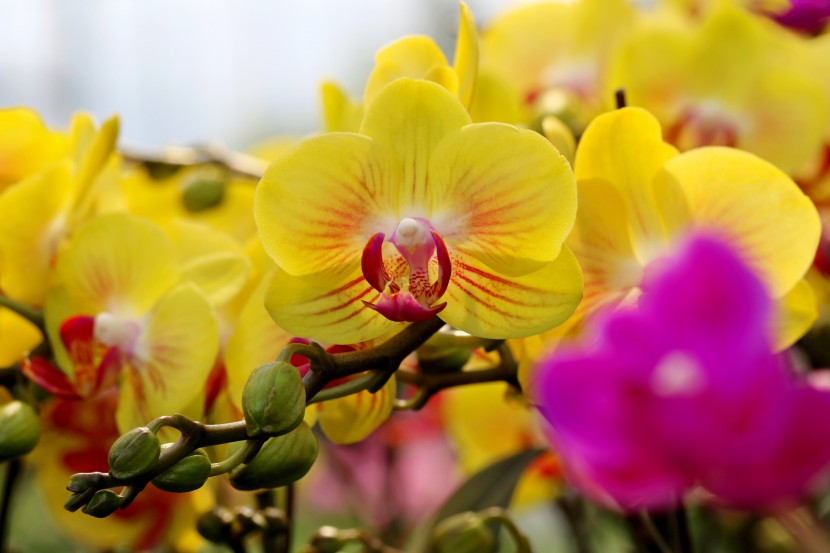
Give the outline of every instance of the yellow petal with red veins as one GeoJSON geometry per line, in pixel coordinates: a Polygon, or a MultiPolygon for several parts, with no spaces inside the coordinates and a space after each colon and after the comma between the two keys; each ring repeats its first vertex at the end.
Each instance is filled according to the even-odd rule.
{"type": "Polygon", "coordinates": [[[383,230],[392,233],[394,222],[384,221],[384,216],[394,216],[394,207],[389,200],[393,187],[398,185],[400,171],[391,152],[365,137],[346,133],[333,133],[306,140],[271,165],[257,188],[254,212],[261,239],[267,252],[290,275],[307,275],[359,262],[363,248],[374,233],[383,230]]]}
{"type": "Polygon", "coordinates": [[[598,116],[588,127],[583,135],[577,150],[574,170],[578,181],[593,179],[604,180],[618,187],[628,214],[628,224],[633,246],[640,261],[646,263],[658,255],[665,246],[668,234],[665,222],[658,207],[653,181],[656,174],[667,161],[677,155],[676,149],[662,141],[662,132],[658,121],[646,111],[638,108],[626,108],[598,116]]]}
{"type": "MultiPolygon", "coordinates": [[[[363,101],[365,106],[369,106],[384,86],[399,78],[406,77],[421,79],[435,67],[450,67],[442,51],[432,38],[425,36],[410,36],[398,40],[380,49],[375,56],[375,66],[367,80],[363,101]]],[[[455,93],[457,89],[457,82],[453,76],[452,88],[450,92],[455,93]]],[[[440,82],[443,87],[446,83],[440,82]]]]}
{"type": "Polygon", "coordinates": [[[265,295],[265,306],[273,319],[284,330],[297,337],[310,338],[333,344],[350,344],[375,338],[398,326],[367,306],[362,302],[377,303],[380,294],[364,279],[359,263],[340,281],[333,282],[328,278],[318,279],[316,275],[295,278],[278,268],[274,274],[265,295]]]}
{"type": "Polygon", "coordinates": [[[498,339],[526,337],[548,330],[562,323],[573,313],[581,298],[583,289],[582,276],[577,260],[565,245],[557,259],[537,271],[518,277],[509,277],[495,273],[485,265],[471,256],[451,252],[453,265],[451,283],[443,299],[447,301],[447,306],[439,315],[445,322],[475,336],[498,339]]]}
{"type": "Polygon", "coordinates": [[[620,191],[606,180],[588,179],[579,182],[579,207],[576,224],[568,242],[582,269],[584,280],[584,296],[577,313],[589,316],[605,304],[619,299],[641,283],[644,267],[636,258],[629,233],[626,213],[620,191]]]}
{"type": "Polygon", "coordinates": [[[457,76],[458,88],[457,95],[464,106],[469,108],[471,104],[474,93],[479,62],[479,36],[474,17],[466,3],[460,2],[460,15],[457,40],[453,64],[457,76]]]}
{"type": "Polygon", "coordinates": [[[8,309],[0,308],[0,366],[9,366],[20,361],[24,354],[32,350],[41,342],[43,338],[39,330],[32,323],[8,309]]]}
{"type": "Polygon", "coordinates": [[[682,189],[688,203],[693,226],[720,234],[734,243],[759,272],[775,298],[786,294],[800,280],[812,263],[818,243],[821,225],[816,208],[789,177],[771,164],[749,153],[729,148],[709,147],[690,151],[676,157],[666,163],[662,177],[670,179],[682,189]]]}
{"type": "Polygon", "coordinates": [[[174,413],[184,408],[200,393],[216,359],[219,345],[218,326],[209,302],[194,285],[184,284],[174,289],[159,300],[149,314],[128,363],[122,382],[117,415],[118,430],[124,432],[136,426],[142,425],[159,416],[174,413]]]}
{"type": "Polygon", "coordinates": [[[144,314],[177,280],[179,275],[173,245],[161,229],[151,222],[131,215],[121,214],[102,215],[79,230],[72,243],[58,263],[58,274],[68,293],[77,302],[98,306],[97,311],[108,311],[116,314],[134,316],[144,314]]]}
{"type": "Polygon", "coordinates": [[[577,201],[574,177],[568,162],[550,143],[537,133],[498,123],[484,123],[469,126],[445,138],[435,150],[429,164],[429,178],[435,198],[435,211],[431,221],[436,231],[454,248],[483,262],[496,272],[505,275],[519,275],[534,271],[558,257],[562,243],[574,224],[577,201]]]}
{"type": "Polygon", "coordinates": [[[224,358],[228,381],[230,396],[237,406],[241,407],[242,392],[248,377],[255,367],[274,359],[293,336],[282,329],[275,323],[265,308],[265,295],[270,282],[270,277],[266,276],[250,296],[241,311],[233,331],[224,349],[224,358]]]}
{"type": "Polygon", "coordinates": [[[428,217],[433,207],[432,193],[436,186],[428,182],[428,169],[431,156],[437,145],[449,134],[471,122],[469,115],[458,99],[445,89],[434,83],[403,78],[384,87],[375,100],[368,108],[360,132],[389,147],[394,151],[403,170],[400,178],[390,196],[397,220],[403,217],[428,217]]]}
{"type": "Polygon", "coordinates": [[[47,165],[59,159],[66,152],[66,140],[61,134],[49,130],[35,112],[26,108],[0,109],[0,192],[7,186],[44,169],[47,165]]]}
{"type": "Polygon", "coordinates": [[[392,411],[396,394],[396,380],[394,374],[380,390],[373,394],[365,391],[317,404],[318,421],[322,430],[331,441],[338,444],[349,444],[359,442],[367,437],[384,422],[388,419],[392,411]]]}
{"type": "Polygon", "coordinates": [[[67,213],[73,200],[71,165],[67,162],[62,162],[39,174],[20,182],[0,196],[0,242],[0,259],[2,266],[0,273],[0,286],[7,295],[25,303],[38,306],[43,304],[51,280],[53,263],[65,237],[67,213]]]}
{"type": "Polygon", "coordinates": [[[777,301],[778,314],[776,318],[773,333],[776,350],[782,350],[792,345],[809,331],[818,318],[818,309],[815,293],[807,280],[802,279],[787,293],[777,301]]]}

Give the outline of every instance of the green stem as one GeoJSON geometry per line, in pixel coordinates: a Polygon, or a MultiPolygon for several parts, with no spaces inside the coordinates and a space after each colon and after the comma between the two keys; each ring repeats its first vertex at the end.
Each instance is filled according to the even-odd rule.
{"type": "Polygon", "coordinates": [[[362,391],[369,389],[377,378],[376,373],[369,373],[334,387],[323,389],[306,402],[309,405],[316,403],[344,397],[362,391]]]}
{"type": "Polygon", "coordinates": [[[0,307],[4,307],[16,313],[30,322],[43,332],[45,328],[44,318],[42,310],[36,308],[25,304],[1,294],[0,295],[0,307]]]}
{"type": "Polygon", "coordinates": [[[509,517],[504,509],[497,507],[493,507],[480,512],[479,514],[485,522],[492,520],[500,522],[506,529],[513,539],[516,546],[515,553],[532,553],[532,549],[529,540],[521,531],[512,519],[509,517]]]}
{"type": "Polygon", "coordinates": [[[228,472],[242,463],[261,449],[264,441],[258,440],[247,440],[243,446],[232,455],[218,463],[212,463],[209,475],[211,477],[223,474],[228,472]]]}

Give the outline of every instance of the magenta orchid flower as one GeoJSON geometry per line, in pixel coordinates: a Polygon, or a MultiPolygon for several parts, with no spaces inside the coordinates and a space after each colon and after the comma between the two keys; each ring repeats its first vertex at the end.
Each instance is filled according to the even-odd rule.
{"type": "Polygon", "coordinates": [[[655,261],[647,270],[641,298],[636,305],[601,317],[594,341],[556,354],[541,364],[538,381],[540,409],[552,426],[550,437],[575,485],[595,500],[626,510],[669,508],[695,489],[728,506],[752,509],[776,509],[801,497],[830,463],[830,431],[822,421],[830,420],[830,393],[811,386],[790,372],[785,356],[774,354],[767,328],[773,305],[763,284],[735,252],[711,237],[693,237],[677,257],[655,261]]]}

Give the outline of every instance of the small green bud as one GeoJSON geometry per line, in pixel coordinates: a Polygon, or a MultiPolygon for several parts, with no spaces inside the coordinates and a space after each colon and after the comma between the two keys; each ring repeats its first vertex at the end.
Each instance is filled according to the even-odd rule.
{"type": "Polygon", "coordinates": [[[34,448],[40,438],[40,427],[38,415],[32,407],[26,403],[14,400],[0,407],[0,462],[27,454],[34,448]]]}
{"type": "MultiPolygon", "coordinates": [[[[157,488],[167,492],[182,493],[191,491],[201,488],[208,479],[211,468],[210,459],[202,449],[197,449],[181,460],[172,467],[155,477],[151,482],[157,488]]],[[[166,443],[161,446],[162,451],[173,445],[172,443],[166,443]]]]}
{"type": "Polygon", "coordinates": [[[99,518],[104,518],[115,512],[121,504],[122,498],[112,490],[104,489],[96,492],[88,503],[83,507],[82,512],[89,515],[99,518]]]}
{"type": "Polygon", "coordinates": [[[434,553],[483,553],[494,550],[494,537],[492,532],[479,514],[471,512],[464,512],[446,518],[437,525],[432,535],[430,551],[434,553]]]}
{"type": "Polygon", "coordinates": [[[182,195],[182,202],[186,210],[192,213],[198,213],[212,208],[222,203],[225,195],[225,181],[219,178],[213,177],[205,177],[197,179],[186,185],[182,195]]]}
{"type": "Polygon", "coordinates": [[[302,378],[297,368],[285,362],[272,362],[257,367],[248,378],[242,395],[242,405],[249,436],[278,436],[288,433],[299,425],[303,418],[306,404],[305,389],[302,382],[302,378]]]}
{"type": "Polygon", "coordinates": [[[78,474],[74,474],[70,477],[70,481],[66,488],[69,491],[75,493],[83,492],[97,485],[100,479],[100,473],[80,473],[78,474]]]}
{"type": "Polygon", "coordinates": [[[207,540],[216,543],[225,543],[231,536],[234,517],[228,509],[222,507],[218,507],[199,516],[196,525],[198,533],[207,540]]]}
{"type": "Polygon", "coordinates": [[[318,451],[318,445],[317,440],[307,423],[302,423],[290,433],[267,440],[260,451],[250,463],[238,466],[230,472],[230,482],[234,488],[245,491],[284,486],[298,480],[307,473],[316,459],[318,451]]]}
{"type": "Polygon", "coordinates": [[[90,498],[90,491],[79,492],[75,492],[71,494],[69,498],[68,497],[64,504],[64,509],[71,512],[75,512],[86,504],[90,498]]]}
{"type": "Polygon", "coordinates": [[[153,469],[158,460],[160,452],[160,444],[154,433],[148,427],[138,427],[119,437],[109,450],[108,461],[111,475],[116,478],[128,480],[146,473],[153,469]]]}

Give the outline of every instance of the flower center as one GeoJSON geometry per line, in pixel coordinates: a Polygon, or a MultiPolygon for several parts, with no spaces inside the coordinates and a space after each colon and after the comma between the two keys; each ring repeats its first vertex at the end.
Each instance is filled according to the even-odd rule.
{"type": "Polygon", "coordinates": [[[670,396],[692,394],[698,392],[705,384],[706,378],[702,368],[696,360],[684,352],[672,351],[661,359],[653,372],[651,380],[651,386],[654,393],[660,396],[670,396]]]}
{"type": "Polygon", "coordinates": [[[398,224],[389,242],[394,245],[399,255],[391,255],[384,259],[383,250],[386,235],[379,233],[372,236],[365,247],[362,258],[363,277],[382,295],[375,305],[364,301],[366,306],[377,311],[391,320],[401,322],[416,322],[428,319],[443,309],[447,303],[433,305],[446,292],[451,272],[451,261],[444,241],[432,228],[428,221],[420,218],[404,218],[398,224]],[[429,268],[434,256],[437,267],[437,278],[435,282],[430,281],[429,268]]]}
{"type": "Polygon", "coordinates": [[[121,317],[107,312],[103,312],[98,314],[95,318],[93,330],[95,339],[106,346],[115,347],[119,348],[124,353],[130,353],[133,351],[135,342],[140,332],[140,325],[135,321],[129,318],[121,317]]]}

